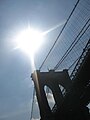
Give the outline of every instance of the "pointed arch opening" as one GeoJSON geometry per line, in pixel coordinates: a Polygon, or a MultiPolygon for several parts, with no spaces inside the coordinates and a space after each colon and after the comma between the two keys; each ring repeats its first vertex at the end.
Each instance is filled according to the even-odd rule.
{"type": "Polygon", "coordinates": [[[54,108],[55,102],[55,101],[52,90],[47,86],[45,84],[44,89],[48,103],[49,106],[52,111],[53,106],[54,108]]]}
{"type": "Polygon", "coordinates": [[[65,95],[66,91],[66,90],[63,86],[59,84],[59,87],[61,91],[63,96],[65,95]]]}

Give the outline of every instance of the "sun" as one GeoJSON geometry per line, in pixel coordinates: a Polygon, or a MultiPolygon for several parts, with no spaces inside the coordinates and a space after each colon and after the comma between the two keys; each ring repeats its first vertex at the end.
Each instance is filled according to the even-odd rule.
{"type": "Polygon", "coordinates": [[[41,46],[44,42],[44,39],[46,35],[59,27],[65,23],[63,22],[58,24],[46,31],[42,32],[36,29],[30,27],[30,26],[29,24],[27,28],[22,30],[15,35],[14,41],[15,49],[19,49],[26,53],[29,57],[33,57],[32,56],[34,57],[35,53],[39,50],[41,46]]]}
{"type": "Polygon", "coordinates": [[[35,54],[40,48],[43,42],[44,37],[43,36],[42,32],[40,32],[40,31],[29,27],[29,28],[23,30],[19,32],[15,39],[16,44],[16,48],[19,49],[20,49],[31,57],[35,55],[35,54]]]}

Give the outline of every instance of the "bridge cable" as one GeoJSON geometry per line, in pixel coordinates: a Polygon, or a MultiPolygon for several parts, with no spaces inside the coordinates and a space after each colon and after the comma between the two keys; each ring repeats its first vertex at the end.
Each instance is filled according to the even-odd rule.
{"type": "Polygon", "coordinates": [[[75,10],[77,6],[80,1],[81,0],[77,0],[77,1],[74,7],[69,16],[64,25],[56,39],[54,43],[48,53],[44,60],[39,68],[40,71],[42,67],[50,54],[57,42],[62,33],[66,26],[71,17],[75,10]]]}
{"type": "Polygon", "coordinates": [[[86,27],[86,26],[90,20],[89,18],[88,21],[85,24],[77,36],[76,36],[75,40],[72,43],[68,49],[54,68],[55,71],[60,65],[71,51],[74,47],[78,43],[81,37],[83,36],[83,35],[90,26],[90,24],[86,27]],[[87,28],[84,30],[85,27],[87,28]],[[83,30],[85,31],[82,33],[83,30]],[[82,35],[79,37],[80,34],[82,35]],[[79,39],[77,40],[77,38],[79,39]],[[81,33],[82,33],[82,34],[81,33]],[[78,38],[79,37],[79,38],[78,38]],[[76,40],[77,40],[77,41],[76,40]]]}

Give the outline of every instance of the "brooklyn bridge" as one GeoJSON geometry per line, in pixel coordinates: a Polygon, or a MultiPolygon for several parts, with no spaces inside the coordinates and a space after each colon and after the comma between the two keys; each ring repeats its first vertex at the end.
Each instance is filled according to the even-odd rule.
{"type": "Polygon", "coordinates": [[[34,108],[36,103],[35,103],[37,100],[38,106],[39,118],[42,120],[90,120],[90,68],[90,0],[78,0],[67,18],[66,22],[65,23],[60,31],[53,44],[49,50],[46,56],[41,64],[40,68],[32,73],[31,76],[32,80],[34,83],[33,97],[32,104],[31,116],[30,120],[32,120],[33,117],[34,119],[34,108]],[[53,97],[54,102],[52,106],[50,106],[49,101],[49,97],[50,93],[53,97]],[[48,71],[45,70],[48,65],[48,71]]]}

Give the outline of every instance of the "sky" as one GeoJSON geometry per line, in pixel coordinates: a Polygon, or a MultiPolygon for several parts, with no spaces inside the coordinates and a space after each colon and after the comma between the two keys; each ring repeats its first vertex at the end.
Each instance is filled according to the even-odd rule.
{"type": "MultiPolygon", "coordinates": [[[[59,24],[64,23],[66,20],[76,2],[76,0],[0,0],[0,120],[29,120],[30,118],[31,107],[32,99],[33,85],[32,81],[30,77],[32,72],[32,66],[29,58],[26,54],[19,50],[14,50],[13,40],[16,35],[16,33],[22,30],[28,26],[28,24],[32,27],[40,30],[44,32],[59,24]]],[[[37,58],[42,57],[40,61],[37,59],[35,64],[36,68],[37,69],[38,69],[47,53],[51,45],[54,41],[60,30],[62,26],[59,26],[61,27],[51,32],[47,35],[45,37],[45,42],[41,49],[41,51],[43,47],[44,51],[44,55],[40,50],[37,53],[37,58]]]]}

